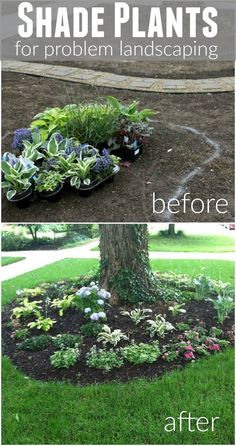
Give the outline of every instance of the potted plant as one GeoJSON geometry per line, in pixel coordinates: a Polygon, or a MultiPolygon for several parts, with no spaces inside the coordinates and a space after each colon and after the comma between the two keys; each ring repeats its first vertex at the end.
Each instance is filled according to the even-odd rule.
{"type": "Polygon", "coordinates": [[[23,208],[29,205],[30,200],[33,196],[34,190],[33,178],[36,173],[38,169],[33,162],[27,159],[21,157],[17,158],[10,154],[5,154],[4,158],[2,161],[1,166],[3,174],[2,188],[7,190],[6,194],[7,198],[10,202],[15,203],[18,208],[23,208]]]}
{"type": "Polygon", "coordinates": [[[58,171],[52,170],[50,171],[42,171],[38,176],[36,180],[36,190],[41,198],[46,199],[49,201],[54,202],[58,202],[61,197],[61,192],[63,188],[64,182],[64,176],[60,173],[58,171]]]}

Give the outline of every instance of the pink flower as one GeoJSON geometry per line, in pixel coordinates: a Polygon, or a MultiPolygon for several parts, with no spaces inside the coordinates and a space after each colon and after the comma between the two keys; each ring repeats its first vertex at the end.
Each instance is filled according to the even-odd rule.
{"type": "Polygon", "coordinates": [[[193,349],[191,345],[188,345],[184,348],[188,351],[193,351],[193,349]]]}
{"type": "Polygon", "coordinates": [[[212,349],[216,351],[220,351],[220,347],[219,344],[215,343],[217,344],[213,344],[212,349]]]}
{"type": "Polygon", "coordinates": [[[184,355],[185,358],[188,359],[195,359],[195,357],[193,353],[194,352],[186,352],[184,355]]]}

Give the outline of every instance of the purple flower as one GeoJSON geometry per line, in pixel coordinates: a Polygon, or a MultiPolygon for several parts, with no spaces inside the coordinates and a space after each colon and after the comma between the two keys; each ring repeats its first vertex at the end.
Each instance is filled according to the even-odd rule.
{"type": "Polygon", "coordinates": [[[30,129],[24,128],[19,128],[21,129],[17,129],[14,134],[14,138],[13,140],[12,147],[14,150],[18,150],[22,151],[24,149],[23,142],[24,141],[28,141],[32,143],[33,139],[32,138],[32,132],[30,129]]]}
{"type": "Polygon", "coordinates": [[[102,157],[97,158],[96,163],[93,169],[94,173],[98,174],[103,172],[109,169],[112,165],[112,161],[110,157],[111,156],[106,155],[104,156],[100,156],[102,157]]]}
{"type": "Polygon", "coordinates": [[[99,316],[98,313],[93,313],[90,317],[91,320],[94,321],[98,321],[99,320],[99,316]]]}
{"type": "Polygon", "coordinates": [[[98,299],[100,300],[97,300],[97,304],[100,305],[104,305],[104,301],[102,299],[98,299]]]}
{"type": "Polygon", "coordinates": [[[58,133],[55,134],[55,138],[58,144],[59,143],[62,141],[63,141],[64,138],[63,135],[58,132],[58,133]]]}
{"type": "Polygon", "coordinates": [[[98,318],[100,318],[105,319],[106,317],[106,316],[105,312],[98,312],[98,318]]]}

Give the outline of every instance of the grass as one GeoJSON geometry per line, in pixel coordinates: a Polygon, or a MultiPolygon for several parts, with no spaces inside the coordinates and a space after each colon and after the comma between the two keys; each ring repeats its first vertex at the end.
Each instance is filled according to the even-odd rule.
{"type": "Polygon", "coordinates": [[[15,263],[16,263],[25,259],[25,257],[1,257],[1,265],[2,267],[5,266],[15,263]]]}
{"type": "MultiPolygon", "coordinates": [[[[234,252],[234,241],[233,237],[227,236],[204,236],[190,235],[179,238],[169,238],[161,237],[157,235],[149,235],[149,250],[159,252],[204,252],[211,253],[230,252],[234,252]]],[[[96,247],[91,250],[95,251],[99,251],[99,247],[96,247]]]]}
{"type": "MultiPolygon", "coordinates": [[[[234,357],[232,348],[224,352],[188,366],[182,371],[175,371],[153,381],[135,380],[124,384],[114,383],[81,387],[69,384],[38,382],[27,378],[15,368],[7,358],[3,358],[3,444],[208,444],[234,444],[233,427],[234,423],[233,406],[234,382],[234,357]],[[215,432],[189,432],[185,428],[183,432],[165,433],[164,428],[168,417],[178,417],[181,411],[191,412],[194,417],[218,417],[215,432]]],[[[93,260],[66,259],[2,283],[2,295],[3,303],[11,302],[17,289],[25,287],[33,287],[42,282],[74,278],[98,266],[98,261],[93,260]]],[[[215,277],[220,273],[226,277],[233,276],[233,262],[190,261],[165,261],[156,260],[151,263],[154,270],[181,272],[195,274],[204,265],[207,272],[215,277]]]]}
{"type": "Polygon", "coordinates": [[[10,361],[4,358],[3,363],[4,368],[3,377],[3,444],[144,444],[234,444],[234,435],[233,431],[234,419],[233,403],[234,387],[234,356],[231,348],[223,353],[203,360],[186,368],[182,371],[175,371],[151,382],[144,380],[137,380],[124,384],[112,383],[114,384],[92,385],[82,388],[68,384],[48,383],[42,383],[27,379],[11,365],[10,361]],[[168,417],[178,417],[182,410],[189,412],[196,417],[219,417],[214,432],[188,432],[185,427],[183,432],[165,433],[164,428],[168,417]]]}

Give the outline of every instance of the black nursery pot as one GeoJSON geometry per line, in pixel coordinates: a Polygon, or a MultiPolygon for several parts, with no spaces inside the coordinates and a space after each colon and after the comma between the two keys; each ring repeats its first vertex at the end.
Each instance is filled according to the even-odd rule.
{"type": "Polygon", "coordinates": [[[113,154],[121,158],[122,160],[130,162],[134,162],[135,161],[139,158],[143,151],[143,148],[142,143],[137,149],[129,148],[124,146],[116,150],[112,151],[113,154]]]}
{"type": "Polygon", "coordinates": [[[47,191],[42,192],[38,192],[39,197],[46,200],[50,202],[58,202],[61,198],[61,194],[64,184],[62,183],[57,186],[57,187],[54,191],[50,191],[46,192],[47,191]]]}
{"type": "Polygon", "coordinates": [[[11,199],[9,200],[10,202],[15,204],[17,208],[22,209],[28,208],[34,195],[34,189],[33,184],[29,189],[21,193],[17,194],[11,199]]]}

